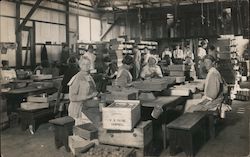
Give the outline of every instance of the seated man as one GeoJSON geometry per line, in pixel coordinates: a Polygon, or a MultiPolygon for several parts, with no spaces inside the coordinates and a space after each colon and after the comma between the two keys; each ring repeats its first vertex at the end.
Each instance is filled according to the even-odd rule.
{"type": "Polygon", "coordinates": [[[214,57],[210,55],[206,55],[204,58],[204,62],[205,66],[208,71],[208,73],[205,82],[204,95],[199,104],[193,105],[188,108],[187,108],[186,112],[202,111],[215,110],[221,105],[224,99],[224,97],[223,86],[224,82],[220,74],[216,68],[214,67],[215,65],[215,61],[214,57]]]}
{"type": "Polygon", "coordinates": [[[142,79],[157,78],[162,78],[163,76],[162,72],[160,68],[157,64],[157,59],[155,58],[156,57],[150,56],[148,60],[148,62],[143,68],[141,72],[141,75],[140,75],[142,79]]]}

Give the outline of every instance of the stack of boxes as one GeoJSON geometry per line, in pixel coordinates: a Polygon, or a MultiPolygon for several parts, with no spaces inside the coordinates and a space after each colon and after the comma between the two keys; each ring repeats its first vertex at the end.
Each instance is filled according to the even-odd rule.
{"type": "Polygon", "coordinates": [[[185,82],[186,77],[189,78],[190,71],[191,67],[188,65],[180,64],[182,65],[169,65],[168,67],[170,72],[169,76],[174,77],[176,77],[176,83],[179,83],[177,82],[181,83],[185,82]]]}
{"type": "Polygon", "coordinates": [[[56,100],[57,96],[57,93],[51,94],[53,95],[47,95],[46,93],[42,93],[44,94],[29,96],[27,98],[27,102],[25,102],[21,103],[21,108],[25,110],[29,110],[42,109],[48,108],[53,104],[52,102],[56,100]]]}
{"type": "Polygon", "coordinates": [[[152,121],[143,121],[139,122],[141,117],[141,110],[140,101],[136,100],[115,100],[114,103],[102,109],[103,114],[102,115],[103,120],[103,124],[101,128],[99,128],[99,143],[117,146],[122,146],[138,148],[142,148],[142,149],[150,143],[152,139],[153,135],[152,125],[152,121]]]}

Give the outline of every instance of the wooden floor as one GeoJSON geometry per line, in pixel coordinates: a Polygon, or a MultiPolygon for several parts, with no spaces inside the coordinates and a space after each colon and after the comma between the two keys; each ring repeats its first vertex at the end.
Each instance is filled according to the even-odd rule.
{"type": "MultiPolygon", "coordinates": [[[[208,141],[201,149],[196,155],[196,157],[245,157],[249,155],[249,136],[250,132],[249,130],[250,102],[234,101],[232,107],[233,105],[233,111],[227,114],[227,118],[223,125],[219,128],[219,132],[215,139],[208,141]]],[[[14,127],[1,132],[1,153],[2,157],[69,157],[73,156],[72,154],[67,152],[63,147],[57,150],[54,145],[54,138],[53,129],[49,123],[41,125],[35,134],[33,136],[27,131],[22,132],[19,126],[14,127]]],[[[165,157],[169,156],[168,149],[161,153],[160,157],[165,157]]],[[[185,157],[185,154],[181,152],[175,156],[179,157],[185,157]]]]}

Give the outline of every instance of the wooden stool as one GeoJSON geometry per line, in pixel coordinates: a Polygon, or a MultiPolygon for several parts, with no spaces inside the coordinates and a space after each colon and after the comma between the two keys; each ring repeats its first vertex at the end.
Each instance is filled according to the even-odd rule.
{"type": "Polygon", "coordinates": [[[30,128],[33,134],[36,131],[40,124],[48,122],[50,119],[54,118],[53,108],[40,109],[30,110],[25,110],[21,108],[19,108],[19,114],[21,121],[21,128],[24,132],[30,125],[32,128],[30,128]]]}
{"type": "Polygon", "coordinates": [[[194,156],[194,155],[204,143],[208,140],[209,135],[208,126],[209,128],[208,122],[207,113],[199,112],[195,112],[193,113],[186,113],[181,116],[169,124],[167,125],[169,137],[170,149],[170,154],[171,156],[176,154],[179,147],[185,152],[187,156],[194,156]]]}
{"type": "Polygon", "coordinates": [[[73,135],[73,127],[75,123],[75,121],[72,117],[67,116],[59,118],[58,118],[48,121],[53,124],[54,124],[55,130],[55,145],[58,150],[61,146],[65,146],[65,148],[69,153],[70,149],[68,145],[68,137],[69,135],[73,135]]]}

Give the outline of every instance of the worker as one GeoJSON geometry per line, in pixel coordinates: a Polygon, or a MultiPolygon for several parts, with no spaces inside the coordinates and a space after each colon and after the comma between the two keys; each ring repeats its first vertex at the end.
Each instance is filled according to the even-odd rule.
{"type": "Polygon", "coordinates": [[[176,48],[173,52],[173,63],[178,64],[182,64],[184,59],[184,53],[182,49],[181,50],[179,45],[176,45],[176,48]]]}
{"type": "Polygon", "coordinates": [[[94,53],[94,49],[93,45],[89,45],[88,48],[87,52],[82,56],[85,57],[89,59],[90,61],[90,70],[94,70],[95,68],[95,63],[96,57],[94,53]]]}
{"type": "Polygon", "coordinates": [[[147,48],[149,47],[145,47],[144,50],[143,64],[141,65],[145,66],[148,62],[149,57],[152,55],[149,49],[147,48]]]}
{"type": "Polygon", "coordinates": [[[115,79],[117,74],[117,69],[118,71],[116,64],[115,64],[112,62],[110,57],[106,56],[106,58],[105,56],[103,60],[104,62],[104,70],[102,75],[102,79],[100,80],[101,84],[100,82],[101,86],[100,84],[101,87],[100,87],[101,92],[104,92],[102,93],[106,92],[106,87],[107,85],[111,85],[112,83],[112,79],[115,79]]]}
{"type": "Polygon", "coordinates": [[[41,75],[41,74],[45,75],[52,74],[51,69],[51,68],[50,64],[48,60],[43,60],[40,65],[39,63],[38,66],[35,68],[34,73],[37,75],[41,75]]]}
{"type": "Polygon", "coordinates": [[[141,69],[141,54],[139,50],[137,45],[133,47],[134,61],[134,78],[135,80],[139,78],[140,73],[141,69]]]}
{"type": "Polygon", "coordinates": [[[128,87],[132,85],[132,76],[130,72],[128,71],[133,68],[133,57],[129,56],[131,55],[126,55],[122,61],[123,64],[122,65],[118,70],[117,75],[115,82],[115,85],[119,87],[128,87]]]}
{"type": "Polygon", "coordinates": [[[142,70],[141,75],[140,75],[142,79],[158,78],[162,78],[163,76],[161,69],[157,64],[157,60],[154,56],[150,56],[148,60],[148,64],[144,66],[142,70]]]}
{"type": "Polygon", "coordinates": [[[61,83],[62,89],[62,91],[61,92],[65,94],[68,94],[69,92],[69,88],[67,84],[71,79],[73,76],[79,72],[78,59],[75,57],[74,56],[70,57],[67,61],[67,65],[68,63],[66,71],[64,73],[63,79],[61,83]]]}
{"type": "Polygon", "coordinates": [[[193,62],[194,60],[194,55],[189,46],[188,47],[187,46],[184,54],[184,58],[186,61],[186,58],[190,58],[193,62]]]}
{"type": "Polygon", "coordinates": [[[211,45],[209,48],[208,53],[208,55],[210,55],[214,57],[215,59],[216,60],[217,60],[217,56],[218,52],[216,50],[215,46],[211,45]]]}
{"type": "Polygon", "coordinates": [[[168,65],[172,64],[172,52],[171,52],[169,47],[165,47],[164,51],[162,53],[162,60],[165,60],[167,62],[167,66],[168,65]]]}
{"type": "Polygon", "coordinates": [[[197,51],[198,61],[198,67],[199,73],[198,77],[201,79],[205,79],[206,77],[206,68],[205,68],[203,59],[207,54],[206,50],[207,46],[207,42],[206,41],[202,41],[200,47],[199,46],[197,51]]]}
{"type": "Polygon", "coordinates": [[[0,80],[9,81],[13,80],[17,78],[17,75],[15,69],[9,67],[9,61],[5,60],[2,60],[2,68],[0,70],[0,80]]]}
{"type": "Polygon", "coordinates": [[[70,51],[69,47],[67,43],[62,43],[62,49],[60,59],[60,68],[59,75],[63,75],[67,68],[67,61],[69,57],[70,53],[70,51]]]}
{"type": "Polygon", "coordinates": [[[215,67],[215,61],[214,57],[210,55],[206,55],[205,57],[204,55],[204,63],[208,73],[206,77],[204,91],[204,95],[200,103],[195,105],[193,105],[188,108],[187,107],[187,112],[201,111],[216,110],[223,101],[224,99],[224,93],[223,89],[224,85],[223,86],[224,82],[222,78],[222,77],[219,72],[215,67]]]}
{"type": "Polygon", "coordinates": [[[77,74],[72,77],[68,84],[69,88],[69,98],[70,102],[68,110],[68,115],[75,119],[75,125],[79,125],[85,123],[83,115],[87,113],[83,109],[84,114],[81,112],[84,107],[84,106],[88,100],[92,99],[97,96],[97,94],[94,80],[93,79],[90,75],[90,66],[91,61],[87,58],[83,57],[79,60],[79,64],[80,70],[77,74]]]}

